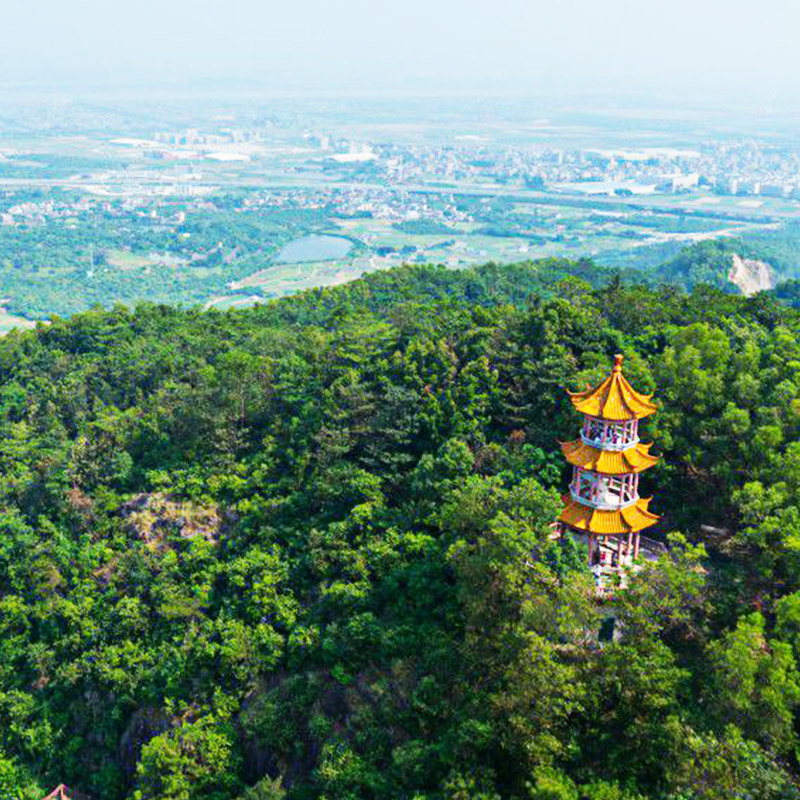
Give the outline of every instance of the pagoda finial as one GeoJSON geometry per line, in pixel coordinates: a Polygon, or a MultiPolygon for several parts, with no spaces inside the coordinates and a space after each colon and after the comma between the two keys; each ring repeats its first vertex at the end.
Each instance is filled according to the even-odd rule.
{"type": "Polygon", "coordinates": [[[624,359],[624,354],[616,354],[613,368],[613,372],[618,373],[622,371],[622,367],[624,359]]]}

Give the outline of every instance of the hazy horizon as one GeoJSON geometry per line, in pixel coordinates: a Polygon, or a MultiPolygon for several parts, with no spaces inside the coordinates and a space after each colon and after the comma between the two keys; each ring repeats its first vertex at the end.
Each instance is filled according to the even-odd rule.
{"type": "Polygon", "coordinates": [[[111,5],[94,0],[44,1],[5,9],[0,38],[0,85],[59,86],[124,84],[181,87],[230,83],[272,92],[472,93],[503,94],[623,94],[726,103],[744,101],[771,109],[795,109],[800,95],[793,82],[800,60],[790,37],[800,21],[800,11],[781,0],[727,3],[723,13],[712,0],[652,2],[645,7],[626,0],[608,0],[602,4],[573,0],[557,5],[501,0],[492,4],[410,1],[379,6],[358,0],[344,0],[336,5],[313,1],[263,5],[251,0],[158,3],[146,0],[134,5],[111,5]]]}

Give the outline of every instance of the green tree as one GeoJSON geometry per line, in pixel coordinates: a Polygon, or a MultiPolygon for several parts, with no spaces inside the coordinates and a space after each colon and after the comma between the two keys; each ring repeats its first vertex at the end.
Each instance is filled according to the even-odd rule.
{"type": "Polygon", "coordinates": [[[709,657],[713,672],[716,691],[714,703],[722,720],[736,725],[748,735],[783,753],[791,750],[795,742],[793,727],[793,712],[800,702],[800,681],[791,645],[766,637],[764,617],[756,612],[740,618],[735,629],[709,645],[709,657]]]}
{"type": "Polygon", "coordinates": [[[239,758],[234,748],[234,736],[230,724],[216,722],[212,716],[199,721],[180,724],[177,728],[154,737],[143,747],[137,770],[137,787],[134,797],[139,800],[227,800],[239,784],[239,758]]]}

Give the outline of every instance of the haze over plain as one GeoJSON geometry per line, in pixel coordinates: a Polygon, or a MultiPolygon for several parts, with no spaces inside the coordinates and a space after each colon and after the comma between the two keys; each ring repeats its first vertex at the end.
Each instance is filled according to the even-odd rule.
{"type": "Polygon", "coordinates": [[[798,97],[793,85],[800,59],[792,38],[800,23],[800,7],[782,0],[718,2],[714,0],[662,0],[644,4],[627,0],[567,0],[557,3],[500,0],[495,3],[411,0],[383,3],[349,0],[333,3],[315,0],[286,3],[233,0],[109,3],[100,0],[44,1],[6,4],[0,35],[0,83],[33,82],[68,86],[76,83],[147,82],[165,85],[192,80],[246,80],[273,90],[366,90],[420,92],[489,90],[499,92],[678,92],[686,99],[752,99],[766,105],[791,103],[798,97]]]}

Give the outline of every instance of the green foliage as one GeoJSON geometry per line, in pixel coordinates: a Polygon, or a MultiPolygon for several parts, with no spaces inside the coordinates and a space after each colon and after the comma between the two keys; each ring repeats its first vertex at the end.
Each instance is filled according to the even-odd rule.
{"type": "Polygon", "coordinates": [[[685,741],[686,756],[678,762],[673,780],[679,790],[669,796],[668,800],[795,800],[800,797],[800,789],[779,765],[756,743],[743,738],[742,734],[735,726],[729,725],[718,736],[688,731],[685,741]]]}
{"type": "Polygon", "coordinates": [[[543,767],[535,770],[533,782],[529,787],[529,797],[533,800],[579,800],[579,792],[568,776],[551,768],[543,767]]]}
{"type": "Polygon", "coordinates": [[[743,247],[741,241],[725,239],[711,240],[699,242],[684,248],[675,258],[665,264],[659,271],[661,278],[671,282],[678,283],[687,288],[692,288],[697,285],[705,284],[733,292],[737,289],[729,282],[728,275],[731,269],[733,253],[741,255],[743,247]]]}
{"type": "Polygon", "coordinates": [[[217,723],[212,717],[200,721],[182,724],[174,730],[155,736],[142,749],[141,756],[137,769],[137,788],[134,794],[135,800],[187,800],[194,798],[213,800],[229,797],[237,784],[237,759],[233,745],[233,731],[230,725],[217,723]]]}
{"type": "Polygon", "coordinates": [[[800,702],[800,680],[791,645],[780,641],[769,641],[765,635],[765,619],[757,612],[740,618],[735,629],[710,645],[709,654],[714,676],[715,697],[719,712],[727,722],[735,724],[747,734],[779,752],[791,751],[796,741],[794,733],[793,712],[800,702]]]}
{"type": "Polygon", "coordinates": [[[748,299],[701,287],[691,293],[626,286],[591,264],[554,261],[453,272],[433,267],[404,268],[245,311],[208,313],[150,305],[91,312],[0,341],[0,777],[27,800],[62,782],[96,798],[351,800],[523,800],[528,797],[586,800],[710,800],[727,796],[779,800],[796,796],[800,542],[800,315],[768,298],[748,299]],[[578,421],[564,392],[603,376],[615,351],[626,353],[626,373],[639,390],[655,391],[661,410],[642,430],[664,458],[642,478],[664,520],[652,535],[671,544],[669,556],[644,565],[611,607],[598,607],[582,547],[549,538],[567,473],[557,444],[576,435],[578,421]],[[599,626],[613,614],[620,639],[599,643],[599,626]]]}
{"type": "Polygon", "coordinates": [[[18,772],[14,765],[9,759],[5,758],[0,749],[0,800],[21,800],[22,796],[18,772]]]}
{"type": "Polygon", "coordinates": [[[272,265],[281,246],[297,236],[325,229],[329,222],[323,210],[273,209],[269,215],[228,210],[223,196],[206,211],[194,210],[187,221],[180,224],[170,218],[142,218],[141,212],[131,212],[122,201],[108,201],[103,212],[95,211],[23,227],[0,226],[0,294],[10,299],[9,309],[34,319],[73,313],[98,305],[110,306],[116,303],[131,303],[143,298],[156,302],[203,303],[211,296],[228,293],[227,284],[272,265]]]}
{"type": "Polygon", "coordinates": [[[273,779],[266,775],[252,787],[248,787],[240,797],[239,800],[283,800],[286,796],[286,791],[282,788],[280,779],[273,779]]]}

